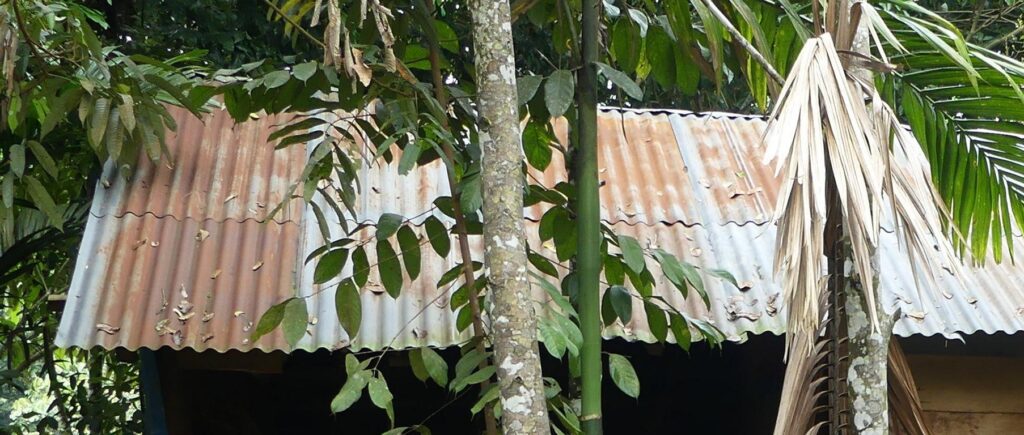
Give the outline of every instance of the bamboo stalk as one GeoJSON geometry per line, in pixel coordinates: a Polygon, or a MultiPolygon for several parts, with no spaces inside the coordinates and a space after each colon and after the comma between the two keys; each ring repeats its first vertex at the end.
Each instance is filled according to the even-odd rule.
{"type": "Polygon", "coordinates": [[[583,337],[583,345],[581,351],[581,374],[582,380],[581,427],[586,435],[602,434],[601,388],[602,380],[600,302],[599,275],[601,267],[600,201],[598,191],[597,148],[597,88],[596,65],[600,41],[599,30],[599,12],[600,3],[596,0],[582,0],[581,43],[581,67],[578,72],[577,111],[578,150],[575,154],[577,182],[577,225],[578,237],[577,260],[577,273],[579,281],[579,303],[580,326],[583,337]]]}

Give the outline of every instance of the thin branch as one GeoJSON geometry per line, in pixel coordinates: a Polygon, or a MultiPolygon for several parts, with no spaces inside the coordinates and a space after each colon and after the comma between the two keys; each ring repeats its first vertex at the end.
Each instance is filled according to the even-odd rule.
{"type": "Polygon", "coordinates": [[[304,29],[300,24],[296,22],[288,16],[275,4],[269,0],[263,0],[263,2],[296,29],[310,40],[322,48],[326,48],[324,43],[304,29]]]}
{"type": "Polygon", "coordinates": [[[984,48],[991,49],[1011,39],[1024,32],[1024,26],[1021,26],[1010,32],[1000,37],[988,42],[983,45],[984,48]]]}
{"type": "Polygon", "coordinates": [[[756,61],[757,61],[768,74],[778,85],[783,85],[785,80],[775,69],[771,63],[767,61],[761,53],[755,48],[717,7],[713,1],[704,1],[704,3],[712,13],[721,23],[733,37],[750,55],[756,61]]]}

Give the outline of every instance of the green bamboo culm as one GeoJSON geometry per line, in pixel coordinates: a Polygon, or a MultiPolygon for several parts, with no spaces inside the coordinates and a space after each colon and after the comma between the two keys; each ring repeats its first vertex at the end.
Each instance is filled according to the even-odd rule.
{"type": "Polygon", "coordinates": [[[584,433],[588,435],[602,434],[601,390],[602,382],[600,298],[599,277],[601,266],[600,200],[598,191],[597,148],[597,61],[599,42],[599,0],[582,0],[581,67],[578,72],[577,85],[577,112],[578,149],[576,153],[578,208],[577,219],[578,235],[577,267],[579,291],[578,304],[583,342],[581,354],[582,399],[581,408],[581,425],[584,433]]]}

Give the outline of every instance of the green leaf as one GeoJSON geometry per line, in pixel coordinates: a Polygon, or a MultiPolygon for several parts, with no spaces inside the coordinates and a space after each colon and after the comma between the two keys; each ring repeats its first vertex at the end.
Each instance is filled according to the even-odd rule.
{"type": "Polygon", "coordinates": [[[605,291],[602,296],[601,307],[601,315],[604,326],[609,326],[614,323],[618,316],[611,302],[611,291],[605,291]]]}
{"type": "Polygon", "coordinates": [[[432,380],[438,385],[444,387],[448,382],[448,367],[446,362],[432,349],[428,347],[422,347],[420,351],[424,367],[432,380]]]}
{"type": "Polygon", "coordinates": [[[664,310],[652,302],[645,300],[644,305],[645,312],[647,316],[648,325],[651,332],[659,342],[663,342],[667,339],[668,323],[664,310]]]}
{"type": "Polygon", "coordinates": [[[383,409],[385,409],[390,406],[393,400],[393,396],[389,389],[387,382],[384,378],[377,376],[369,379],[368,384],[368,389],[371,400],[376,407],[383,409]]]}
{"type": "Polygon", "coordinates": [[[348,278],[343,280],[338,286],[336,290],[335,301],[336,311],[340,324],[347,333],[349,337],[350,341],[357,335],[361,324],[361,301],[358,288],[352,279],[348,278]]]}
{"type": "Polygon", "coordinates": [[[464,214],[474,214],[482,205],[481,179],[478,173],[476,175],[463,178],[461,185],[461,209],[464,214]]]}
{"type": "Polygon", "coordinates": [[[380,279],[387,292],[392,298],[396,298],[400,295],[403,282],[401,267],[397,255],[389,241],[382,239],[377,241],[376,247],[377,259],[378,263],[377,268],[380,279]]]}
{"type": "Polygon", "coordinates": [[[603,269],[605,277],[609,285],[623,285],[625,280],[625,274],[622,261],[618,256],[610,255],[603,255],[603,269]]]}
{"type": "Polygon", "coordinates": [[[741,289],[735,277],[729,272],[725,270],[721,269],[716,269],[712,268],[707,270],[708,273],[712,275],[721,279],[725,280],[731,284],[737,289],[741,290],[741,289]]]}
{"type": "Polygon", "coordinates": [[[663,274],[669,279],[681,293],[684,298],[688,296],[687,281],[687,273],[678,259],[673,255],[661,249],[654,249],[654,256],[661,266],[663,274]]]}
{"type": "Polygon", "coordinates": [[[670,321],[671,319],[670,327],[677,344],[685,351],[689,351],[692,339],[689,327],[687,322],[681,315],[674,313],[670,313],[670,321]]]}
{"type": "Polygon", "coordinates": [[[543,79],[543,77],[535,75],[530,75],[517,78],[517,103],[519,107],[525,104],[534,97],[543,79]]]}
{"type": "Polygon", "coordinates": [[[184,107],[197,116],[202,116],[199,111],[199,107],[195,106],[191,103],[191,100],[186,97],[180,88],[172,84],[164,78],[154,74],[145,74],[145,79],[167,93],[175,99],[184,107]]]}
{"type": "Polygon", "coordinates": [[[314,271],[314,284],[322,284],[332,279],[340,274],[347,260],[349,251],[346,249],[334,249],[321,256],[314,271]]]}
{"type": "Polygon", "coordinates": [[[642,272],[646,267],[643,251],[639,243],[635,238],[628,236],[620,235],[618,238],[620,248],[627,266],[634,272],[638,274],[642,272]]]}
{"type": "Polygon", "coordinates": [[[288,303],[295,298],[290,298],[290,299],[275,305],[268,309],[260,318],[252,334],[251,341],[254,342],[264,335],[268,334],[281,323],[284,316],[285,307],[289,304],[288,303]]]}
{"type": "Polygon", "coordinates": [[[295,65],[292,70],[294,77],[304,82],[305,82],[317,72],[318,66],[317,61],[310,61],[301,64],[295,65]]]}
{"type": "Polygon", "coordinates": [[[458,392],[468,386],[478,384],[491,378],[495,373],[497,369],[493,366],[486,366],[484,368],[472,373],[464,378],[455,380],[454,379],[451,388],[453,392],[458,392]]]}
{"type": "Polygon", "coordinates": [[[441,221],[434,216],[429,216],[424,222],[425,229],[431,245],[435,252],[442,257],[447,257],[450,251],[450,237],[447,229],[441,221]]]}
{"type": "Polygon", "coordinates": [[[398,230],[397,237],[402,255],[403,262],[410,280],[415,280],[419,275],[421,268],[421,263],[420,242],[414,231],[408,226],[403,226],[398,230]]]}
{"type": "Polygon", "coordinates": [[[632,298],[627,289],[620,285],[614,285],[607,290],[609,293],[609,300],[613,310],[617,317],[625,324],[630,322],[632,314],[632,298]]]}
{"type": "Polygon", "coordinates": [[[639,380],[635,371],[628,359],[620,355],[614,354],[609,354],[609,370],[613,381],[620,390],[627,395],[634,398],[638,398],[640,391],[640,387],[639,380]]]}
{"type": "Polygon", "coordinates": [[[110,100],[106,98],[98,98],[95,102],[90,112],[89,123],[89,141],[95,150],[99,150],[107,126],[110,107],[110,100]]]}
{"type": "Polygon", "coordinates": [[[383,240],[388,238],[395,234],[402,223],[404,219],[401,215],[390,213],[383,213],[380,217],[377,223],[376,230],[376,238],[379,240],[383,240]]]}
{"type": "Polygon", "coordinates": [[[26,188],[35,206],[43,212],[47,217],[52,225],[58,229],[62,228],[64,221],[63,215],[52,198],[41,183],[35,178],[27,174],[24,178],[26,188]]]}
{"type": "Polygon", "coordinates": [[[368,280],[369,272],[370,268],[369,267],[367,255],[363,246],[356,247],[351,256],[353,263],[353,269],[352,269],[354,281],[359,288],[365,286],[368,280]]]}
{"type": "Polygon", "coordinates": [[[288,82],[290,77],[287,71],[280,70],[269,73],[263,77],[263,84],[266,89],[274,89],[283,85],[288,82]]]}
{"type": "Polygon", "coordinates": [[[555,278],[559,277],[556,267],[550,260],[531,250],[528,253],[528,261],[539,271],[555,278]]]}
{"type": "Polygon", "coordinates": [[[610,81],[616,86],[623,90],[629,96],[637,100],[643,100],[643,92],[640,88],[630,77],[623,73],[604,63],[596,62],[600,73],[604,75],[604,77],[610,81]]]}
{"type": "Polygon", "coordinates": [[[553,357],[560,360],[566,352],[567,344],[567,338],[559,330],[556,325],[546,318],[541,318],[538,323],[539,340],[553,357]]]}
{"type": "Polygon", "coordinates": [[[38,141],[30,140],[26,142],[36,159],[43,168],[45,172],[55,179],[58,175],[58,169],[54,160],[38,141]]]}
{"type": "Polygon", "coordinates": [[[398,167],[398,171],[400,175],[407,175],[415,166],[422,152],[420,146],[414,143],[408,143],[402,151],[398,167]]]}
{"type": "Polygon", "coordinates": [[[334,413],[342,412],[349,408],[361,398],[363,389],[367,386],[370,378],[370,372],[367,370],[362,370],[351,374],[346,381],[339,392],[331,402],[331,411],[334,413]]]}
{"type": "Polygon", "coordinates": [[[478,401],[471,407],[471,412],[474,416],[484,409],[488,404],[497,400],[500,392],[497,382],[488,386],[487,389],[482,392],[478,401]]]}
{"type": "Polygon", "coordinates": [[[409,358],[410,366],[415,377],[422,382],[425,382],[431,377],[425,366],[422,355],[422,348],[415,348],[408,352],[409,358]]]}
{"type": "Polygon", "coordinates": [[[545,291],[562,311],[564,313],[571,316],[576,316],[576,312],[569,301],[561,291],[541,276],[530,271],[530,274],[545,291]]]}
{"type": "Polygon", "coordinates": [[[535,122],[528,122],[522,133],[522,146],[527,160],[530,165],[538,170],[543,171],[547,168],[551,161],[552,157],[552,152],[550,144],[553,139],[544,126],[535,122]]]}
{"type": "Polygon", "coordinates": [[[293,349],[305,334],[309,319],[305,298],[292,298],[284,308],[282,323],[282,328],[285,340],[293,349]]]}
{"type": "Polygon", "coordinates": [[[16,144],[11,146],[9,150],[10,168],[13,173],[20,178],[24,175],[25,167],[25,151],[23,146],[19,144],[16,144]]]}
{"type": "Polygon", "coordinates": [[[567,70],[557,70],[548,77],[545,82],[545,103],[549,113],[553,117],[561,116],[570,106],[573,100],[575,87],[572,73],[567,70]]]}

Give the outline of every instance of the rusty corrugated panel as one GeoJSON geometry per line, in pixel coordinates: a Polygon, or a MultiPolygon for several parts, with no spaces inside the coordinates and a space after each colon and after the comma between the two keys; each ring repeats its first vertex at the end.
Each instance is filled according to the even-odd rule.
{"type": "MultiPolygon", "coordinates": [[[[145,155],[141,155],[137,168],[129,181],[120,176],[114,164],[107,164],[97,189],[91,212],[96,216],[153,215],[161,217],[168,216],[183,219],[223,221],[229,219],[238,221],[250,219],[263,221],[274,207],[287,196],[289,184],[301,175],[306,157],[304,146],[293,146],[277,151],[266,141],[276,126],[292,118],[287,115],[265,116],[236,125],[226,111],[215,111],[199,120],[182,108],[170,107],[170,111],[177,122],[177,131],[167,134],[166,140],[173,162],[151,163],[145,155]]],[[[302,201],[292,201],[273,218],[277,223],[298,219],[303,207],[302,201]]]]}
{"type": "MultiPolygon", "coordinates": [[[[98,198],[96,208],[115,211],[120,197],[140,198],[136,212],[93,214],[86,231],[57,342],[63,346],[144,347],[193,347],[199,349],[287,349],[278,332],[254,344],[244,342],[254,321],[270,306],[296,294],[306,297],[310,308],[310,327],[298,348],[399,348],[424,345],[443,346],[459,343],[468,336],[457,331],[448,299],[453,288],[435,288],[441,275],[460,261],[456,251],[441,260],[424,245],[422,275],[407,284],[397,301],[383,292],[375,271],[362,295],[363,324],[353,343],[340,327],[334,313],[334,283],[312,284],[313,265],[301,261],[324,240],[312,215],[300,206],[289,220],[259,223],[258,199],[245,201],[254,207],[226,209],[221,194],[204,193],[207,202],[186,203],[187,188],[167,190],[181,201],[147,199],[140,182],[121,193],[98,198]],[[182,323],[172,310],[180,304],[182,284],[197,314],[182,323]],[[168,327],[182,331],[179,343],[172,334],[159,335],[155,327],[166,318],[168,327]],[[95,329],[99,322],[122,328],[111,335],[95,329]],[[201,242],[195,240],[200,228],[211,233],[201,242]],[[206,310],[214,314],[208,322],[201,322],[206,310]]],[[[621,234],[631,235],[647,246],[660,247],[700,267],[726,269],[735,275],[743,289],[707,277],[710,309],[692,295],[685,299],[661,277],[656,263],[648,261],[659,281],[655,292],[694,318],[708,319],[734,341],[749,333],[784,332],[783,304],[772,271],[775,241],[775,227],[769,224],[779,181],[761,161],[760,136],[764,123],[749,117],[664,111],[604,110],[601,119],[603,217],[621,234]]],[[[969,272],[967,289],[959,289],[952,277],[943,275],[917,293],[912,272],[890,232],[882,234],[880,253],[882,302],[903,312],[895,330],[898,335],[1024,331],[1024,294],[1015,287],[1024,277],[1021,267],[1007,264],[969,272]]],[[[418,223],[431,208],[430,200],[448,191],[443,166],[435,163],[401,177],[395,165],[377,164],[361,168],[362,194],[356,207],[359,222],[375,221],[384,212],[400,213],[418,223]]],[[[181,179],[178,170],[204,180],[195,167],[216,172],[237,155],[228,153],[181,161],[166,179],[181,179]]],[[[236,141],[233,131],[246,127],[212,122],[202,128],[179,111],[179,126],[200,136],[236,141]]],[[[631,324],[608,327],[604,335],[652,342],[641,307],[637,306],[631,324]]],[[[270,198],[292,180],[276,180],[271,184],[249,183],[252,198],[270,198]]],[[[179,141],[179,147],[231,148],[232,142],[179,141]]],[[[530,245],[553,259],[554,254],[536,239],[536,222],[528,222],[530,245]]],[[[548,172],[537,176],[549,182],[558,181],[562,162],[556,158],[548,172]]],[[[292,178],[300,172],[305,158],[292,157],[293,170],[280,172],[292,178]]],[[[472,237],[475,260],[482,259],[480,238],[472,237]]],[[[254,159],[235,159],[239,175],[254,159]]],[[[253,132],[255,150],[268,132],[253,132]]],[[[537,220],[542,209],[527,209],[526,216],[537,220]]],[[[546,300],[541,290],[533,290],[538,301],[546,300]]],[[[329,225],[337,237],[340,223],[329,225]]]]}
{"type": "Polygon", "coordinates": [[[248,342],[253,322],[270,306],[295,294],[294,276],[298,263],[299,223],[284,223],[228,220],[219,222],[128,214],[122,217],[89,217],[56,341],[59,346],[146,348],[169,346],[176,348],[212,349],[222,352],[232,349],[283,349],[285,344],[279,332],[263,338],[254,344],[248,342]],[[119,329],[112,333],[104,332],[101,323],[119,329]]]}

